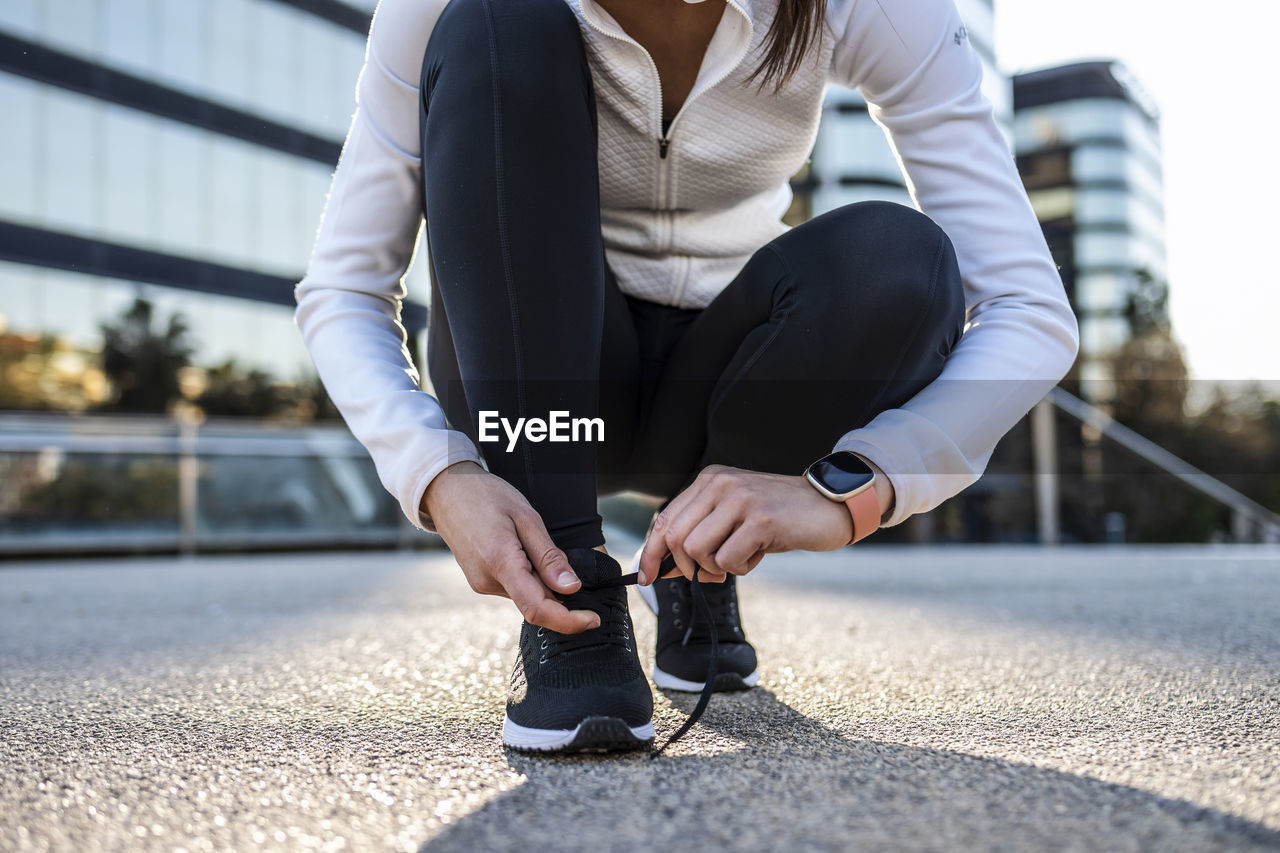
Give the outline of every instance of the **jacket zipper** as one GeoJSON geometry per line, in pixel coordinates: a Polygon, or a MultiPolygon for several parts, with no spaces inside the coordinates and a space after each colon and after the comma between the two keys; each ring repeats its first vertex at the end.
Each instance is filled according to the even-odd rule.
{"type": "MultiPolygon", "coordinates": [[[[587,24],[605,36],[634,45],[643,52],[651,68],[656,83],[657,95],[657,104],[655,134],[658,141],[659,157],[662,161],[667,159],[672,133],[680,117],[694,98],[692,94],[687,98],[671,121],[670,126],[666,132],[662,132],[662,109],[663,103],[661,79],[656,64],[647,50],[632,38],[607,32],[596,25],[584,14],[587,24]]],[[[729,76],[738,66],[749,50],[752,39],[748,37],[746,47],[740,51],[734,62],[728,65],[721,75],[702,89],[699,95],[711,89],[729,76]]],[[[727,3],[747,19],[749,28],[754,28],[750,18],[735,3],[727,3]]]]}
{"type": "MultiPolygon", "coordinates": [[[[657,197],[656,208],[665,220],[664,250],[669,251],[673,243],[674,233],[674,209],[669,208],[667,197],[669,167],[667,161],[673,131],[680,118],[694,98],[710,90],[724,80],[736,69],[750,49],[752,37],[748,36],[746,45],[719,76],[695,95],[692,91],[673,118],[666,132],[662,130],[663,97],[661,79],[656,63],[648,51],[636,41],[628,36],[608,32],[599,27],[584,14],[584,18],[592,29],[610,38],[634,45],[641,50],[649,64],[656,84],[657,98],[655,133],[658,143],[659,160],[657,170],[657,197]]],[[[690,259],[686,258],[672,303],[677,304],[683,293],[689,272],[690,259]]],[[[737,12],[747,18],[749,30],[753,30],[752,20],[735,3],[728,2],[737,12]]]]}
{"type": "MultiPolygon", "coordinates": [[[[659,160],[657,170],[657,195],[654,207],[659,211],[666,211],[666,188],[667,156],[669,148],[669,132],[665,135],[662,130],[662,112],[663,100],[661,79],[656,64],[647,50],[632,38],[608,32],[597,26],[588,17],[587,22],[595,30],[608,37],[633,45],[641,50],[649,64],[656,84],[657,104],[655,115],[654,133],[658,141],[659,160]]],[[[668,223],[664,250],[670,248],[670,237],[671,229],[668,223]]],[[[673,117],[672,126],[676,123],[673,117]]]]}
{"type": "MultiPolygon", "coordinates": [[[[659,133],[659,147],[660,157],[665,159],[669,145],[670,138],[679,119],[691,102],[697,97],[709,91],[729,76],[739,65],[750,49],[752,38],[750,34],[746,41],[746,46],[742,48],[732,63],[728,64],[723,72],[718,77],[695,94],[691,92],[673,118],[666,132],[665,136],[659,133]]],[[[661,84],[656,65],[649,56],[655,76],[659,81],[659,130],[661,127],[661,84]]],[[[728,1],[727,5],[732,7],[747,19],[749,31],[753,31],[753,21],[734,3],[728,1]]],[[[645,51],[647,57],[649,52],[645,51]]]]}

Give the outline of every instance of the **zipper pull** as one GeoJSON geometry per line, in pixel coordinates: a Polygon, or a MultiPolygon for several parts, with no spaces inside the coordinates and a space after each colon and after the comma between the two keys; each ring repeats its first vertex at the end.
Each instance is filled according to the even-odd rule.
{"type": "Polygon", "coordinates": [[[661,159],[666,159],[669,143],[668,139],[664,136],[659,138],[659,151],[661,159]]]}

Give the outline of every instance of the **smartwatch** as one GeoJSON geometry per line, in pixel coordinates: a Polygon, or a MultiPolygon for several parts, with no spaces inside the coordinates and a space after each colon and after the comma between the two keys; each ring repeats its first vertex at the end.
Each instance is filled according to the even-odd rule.
{"type": "Polygon", "coordinates": [[[879,528],[881,517],[878,498],[873,487],[875,473],[865,461],[850,451],[838,451],[816,461],[807,468],[804,475],[810,484],[829,500],[845,503],[852,517],[854,534],[850,544],[864,538],[879,528]]]}

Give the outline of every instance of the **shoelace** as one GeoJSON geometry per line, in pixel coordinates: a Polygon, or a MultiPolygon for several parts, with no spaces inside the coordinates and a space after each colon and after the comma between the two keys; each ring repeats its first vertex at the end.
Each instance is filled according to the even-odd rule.
{"type": "MultiPolygon", "coordinates": [[[[713,633],[722,642],[739,642],[742,638],[737,621],[735,590],[733,586],[726,582],[702,586],[702,591],[711,614],[711,620],[699,622],[692,618],[681,639],[681,645],[687,645],[692,640],[709,641],[713,633]]],[[[691,605],[692,590],[690,585],[688,596],[682,586],[677,585],[674,591],[683,603],[691,605]]]]}
{"type": "Polygon", "coordinates": [[[631,652],[631,636],[626,616],[627,608],[625,601],[590,599],[581,598],[585,594],[623,586],[629,581],[625,578],[616,578],[602,583],[584,584],[577,592],[561,597],[562,602],[570,609],[591,609],[599,615],[601,623],[599,628],[573,634],[562,634],[540,627],[535,635],[542,639],[541,648],[543,653],[540,664],[564,652],[607,644],[618,645],[631,652]]]}
{"type": "MultiPolygon", "coordinates": [[[[695,608],[691,614],[691,633],[699,610],[710,630],[711,651],[704,686],[698,700],[686,721],[659,747],[649,757],[656,758],[668,747],[686,734],[704,713],[714,691],[714,684],[718,671],[719,644],[717,622],[698,577],[702,568],[696,567],[690,586],[691,598],[695,608]]],[[[564,635],[545,632],[556,639],[545,645],[549,651],[553,645],[557,653],[601,643],[602,638],[599,632],[608,624],[612,625],[612,620],[606,621],[606,614],[601,614],[601,628],[572,635],[564,635]]],[[[577,592],[564,597],[565,604],[571,604],[575,595],[637,584],[640,574],[636,573],[582,586],[577,592]]],[[[673,558],[669,555],[660,565],[659,576],[677,567],[673,558]]],[[[630,638],[624,627],[622,635],[627,644],[630,638]]],[[[611,612],[616,605],[611,602],[608,606],[611,612]]],[[[618,619],[618,623],[625,626],[625,620],[618,619]]],[[[613,633],[604,636],[613,639],[613,633]]]]}
{"type": "MultiPolygon", "coordinates": [[[[693,630],[699,610],[710,630],[711,650],[703,689],[695,706],[687,719],[674,734],[669,737],[665,743],[651,754],[651,758],[656,758],[669,746],[688,732],[704,713],[714,691],[714,683],[718,673],[719,641],[714,616],[701,583],[697,579],[702,567],[696,567],[690,584],[691,598],[695,606],[690,615],[690,626],[686,636],[686,643],[693,630]]],[[[674,559],[669,557],[670,564],[665,559],[659,572],[659,577],[667,570],[675,567],[674,559]]]]}

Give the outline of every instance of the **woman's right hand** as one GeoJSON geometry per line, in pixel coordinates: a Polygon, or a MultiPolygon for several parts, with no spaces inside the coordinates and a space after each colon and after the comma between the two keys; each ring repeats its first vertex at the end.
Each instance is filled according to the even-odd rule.
{"type": "Polygon", "coordinates": [[[450,465],[433,478],[423,497],[422,506],[453,553],[474,592],[511,598],[527,622],[569,635],[599,626],[599,616],[592,610],[569,611],[552,593],[572,593],[581,585],[562,550],[554,545],[540,516],[517,489],[469,460],[450,465]]]}

